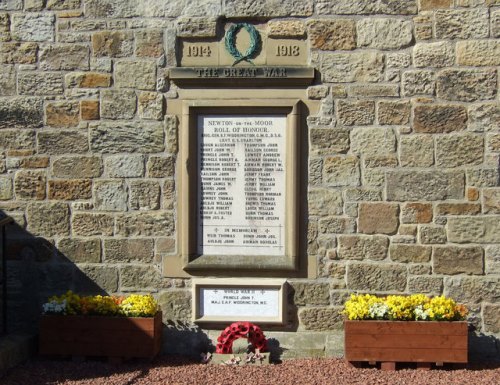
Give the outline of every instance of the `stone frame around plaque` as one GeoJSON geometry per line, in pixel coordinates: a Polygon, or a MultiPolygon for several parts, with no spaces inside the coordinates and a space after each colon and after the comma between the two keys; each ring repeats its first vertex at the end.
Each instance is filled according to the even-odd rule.
{"type": "Polygon", "coordinates": [[[192,319],[193,323],[217,324],[226,324],[238,321],[246,321],[260,324],[279,325],[284,325],[286,322],[286,279],[276,279],[262,278],[258,279],[226,278],[203,278],[199,279],[193,279],[192,284],[192,319]],[[235,290],[235,289],[260,290],[277,290],[277,315],[273,317],[253,316],[242,319],[242,315],[234,316],[207,316],[201,314],[200,297],[201,289],[211,289],[209,288],[235,290]]]}
{"type": "Polygon", "coordinates": [[[298,99],[255,99],[251,100],[194,100],[183,101],[181,123],[179,137],[180,150],[179,157],[179,237],[179,249],[183,271],[193,274],[210,271],[226,272],[230,271],[279,272],[293,272],[298,270],[299,240],[299,207],[300,155],[300,129],[302,120],[301,103],[298,99]],[[251,255],[206,255],[197,253],[198,229],[197,219],[199,178],[198,161],[198,116],[207,114],[230,115],[264,115],[284,115],[286,119],[285,191],[284,256],[251,255]]]}

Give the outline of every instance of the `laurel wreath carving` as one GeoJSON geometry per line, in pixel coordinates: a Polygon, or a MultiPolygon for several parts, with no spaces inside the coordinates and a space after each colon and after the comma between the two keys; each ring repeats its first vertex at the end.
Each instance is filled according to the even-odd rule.
{"type": "Polygon", "coordinates": [[[246,23],[238,23],[231,26],[227,32],[225,36],[225,45],[226,49],[231,56],[237,60],[231,65],[235,65],[242,61],[246,61],[253,65],[255,64],[250,60],[260,48],[261,41],[260,34],[253,25],[246,23]],[[236,47],[236,36],[242,28],[246,30],[249,34],[250,38],[250,45],[245,53],[241,53],[236,47]]]}

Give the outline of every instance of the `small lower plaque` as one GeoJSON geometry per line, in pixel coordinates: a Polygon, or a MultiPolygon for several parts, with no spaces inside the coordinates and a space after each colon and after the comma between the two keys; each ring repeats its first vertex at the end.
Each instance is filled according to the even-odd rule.
{"type": "Polygon", "coordinates": [[[272,279],[199,279],[193,281],[193,322],[228,323],[236,321],[247,321],[264,324],[284,324],[284,288],[285,280],[272,279]]]}

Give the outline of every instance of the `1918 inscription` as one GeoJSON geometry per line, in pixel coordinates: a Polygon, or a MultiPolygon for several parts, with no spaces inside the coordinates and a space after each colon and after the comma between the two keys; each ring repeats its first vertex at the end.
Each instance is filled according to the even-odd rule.
{"type": "Polygon", "coordinates": [[[203,254],[232,255],[284,255],[285,191],[285,169],[286,117],[279,115],[245,116],[231,115],[205,115],[198,117],[198,132],[199,154],[198,168],[200,172],[200,188],[198,196],[198,253],[203,254]]]}

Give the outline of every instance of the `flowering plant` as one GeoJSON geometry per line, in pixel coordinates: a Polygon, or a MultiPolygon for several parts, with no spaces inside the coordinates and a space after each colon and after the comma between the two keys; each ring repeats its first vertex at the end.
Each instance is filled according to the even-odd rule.
{"type": "Polygon", "coordinates": [[[145,317],[152,317],[158,312],[158,304],[154,298],[150,295],[130,295],[128,298],[115,296],[103,296],[99,295],[93,296],[80,296],[70,291],[62,295],[50,297],[47,303],[43,304],[43,314],[70,315],[85,315],[108,316],[145,317]]]}
{"type": "Polygon", "coordinates": [[[456,303],[453,299],[443,296],[429,297],[422,294],[416,294],[408,296],[389,295],[385,297],[377,297],[373,295],[365,294],[355,295],[353,294],[344,306],[343,314],[350,320],[387,320],[410,321],[416,320],[439,321],[455,321],[464,320],[468,312],[466,306],[456,303]]]}

